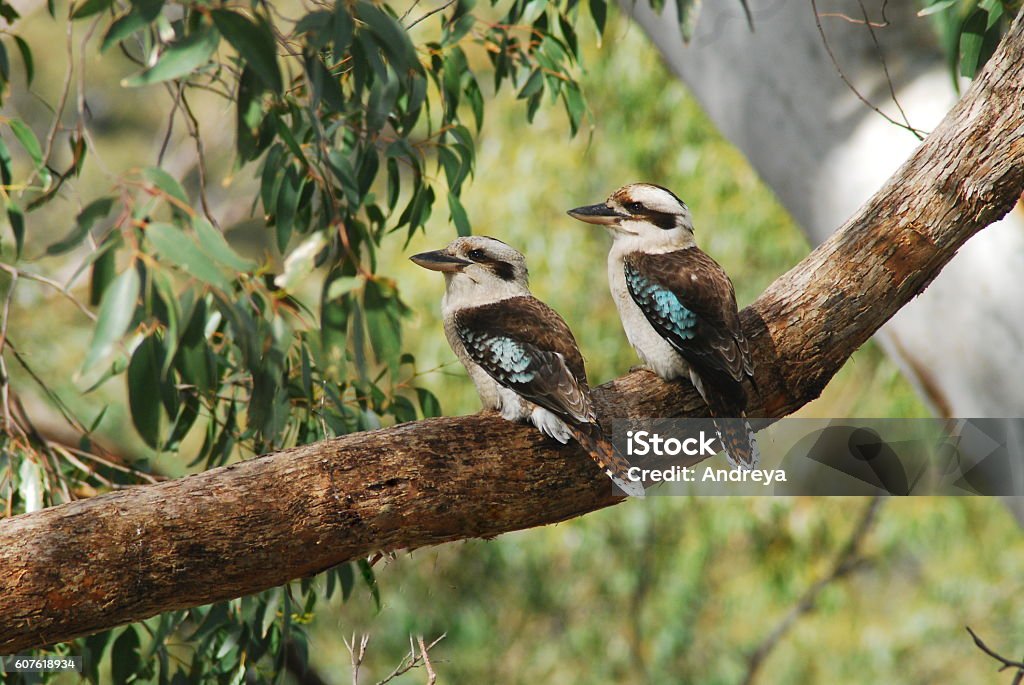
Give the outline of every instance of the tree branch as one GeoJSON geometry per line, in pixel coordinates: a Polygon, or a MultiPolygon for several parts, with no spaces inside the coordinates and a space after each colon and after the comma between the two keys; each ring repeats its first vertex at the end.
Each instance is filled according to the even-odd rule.
{"type": "MultiPolygon", "coordinates": [[[[511,424],[490,413],[464,417],[431,419],[299,447],[173,481],[110,494],[0,521],[0,654],[66,640],[167,611],[249,594],[379,551],[408,549],[473,537],[487,537],[567,519],[616,503],[605,476],[574,446],[559,447],[529,427],[511,424]]],[[[836,233],[766,291],[740,316],[755,359],[760,397],[752,399],[752,414],[781,418],[816,397],[849,356],[904,304],[921,292],[968,238],[1009,211],[1024,187],[1024,17],[1022,13],[965,97],[878,193],[836,233]]],[[[706,408],[689,385],[663,383],[646,372],[634,372],[594,390],[600,416],[623,418],[702,415],[706,408]]]]}

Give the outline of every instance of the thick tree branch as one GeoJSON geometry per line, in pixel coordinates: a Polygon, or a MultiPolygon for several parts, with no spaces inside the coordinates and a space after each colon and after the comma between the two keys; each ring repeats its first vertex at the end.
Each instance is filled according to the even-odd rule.
{"type": "MultiPolygon", "coordinates": [[[[0,654],[61,641],[166,611],[249,594],[381,550],[409,549],[472,537],[486,537],[563,520],[615,503],[606,479],[575,447],[558,447],[531,428],[510,424],[491,414],[426,420],[296,448],[174,481],[131,489],[0,521],[0,654]]],[[[905,303],[922,291],[969,237],[1008,212],[1024,187],[1024,19],[1018,18],[979,79],[929,138],[872,199],[834,235],[772,286],[741,315],[757,366],[760,396],[753,404],[764,416],[782,417],[814,398],[850,355],[905,303]]],[[[636,372],[604,385],[595,392],[602,417],[699,416],[704,407],[690,386],[664,384],[645,372],[636,372]]]]}

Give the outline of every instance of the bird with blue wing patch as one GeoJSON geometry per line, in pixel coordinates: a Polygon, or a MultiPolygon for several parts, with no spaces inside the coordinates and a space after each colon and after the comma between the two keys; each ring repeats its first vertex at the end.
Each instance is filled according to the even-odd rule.
{"type": "Polygon", "coordinates": [[[544,434],[564,444],[574,438],[627,496],[644,496],[642,483],[628,479],[629,463],[613,449],[597,422],[582,358],[570,329],[556,312],[530,294],[526,266],[522,254],[497,239],[479,236],[457,238],[444,249],[412,256],[412,261],[425,268],[442,272],[447,282],[441,308],[448,342],[467,370],[486,409],[497,409],[507,421],[530,421],[544,434]]]}
{"type": "Polygon", "coordinates": [[[662,186],[640,183],[620,187],[604,203],[571,209],[568,214],[581,221],[606,227],[614,238],[607,263],[610,288],[628,339],[646,366],[666,380],[688,377],[707,404],[731,465],[746,469],[755,469],[760,459],[754,434],[746,418],[747,397],[744,382],[750,382],[755,388],[752,359],[741,329],[733,285],[721,267],[696,246],[688,206],[673,193],[662,186]]]}

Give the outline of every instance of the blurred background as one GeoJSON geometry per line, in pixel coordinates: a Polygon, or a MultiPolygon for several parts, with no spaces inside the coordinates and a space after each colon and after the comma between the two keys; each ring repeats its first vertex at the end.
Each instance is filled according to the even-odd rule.
{"type": "MultiPolygon", "coordinates": [[[[429,654],[440,683],[738,683],[749,673],[746,655],[763,643],[817,581],[828,576],[870,503],[860,499],[655,497],[627,503],[555,526],[386,557],[376,564],[380,608],[362,584],[344,604],[337,596],[306,617],[311,667],[328,683],[350,682],[350,655],[342,639],[369,634],[362,683],[383,679],[409,650],[409,635],[446,636],[429,654]]],[[[611,240],[602,231],[567,218],[565,209],[599,201],[625,182],[648,181],[671,187],[692,209],[698,243],[732,276],[741,308],[809,252],[810,245],[743,158],[712,126],[639,28],[614,11],[602,41],[588,24],[580,27],[583,87],[590,113],[579,135],[570,138],[562,109],[541,107],[532,126],[523,122],[523,104],[506,91],[488,102],[474,176],[462,197],[474,232],[499,238],[527,254],[534,293],[561,313],[577,336],[593,386],[612,379],[637,364],[606,289],[605,255],[611,240]]],[[[776,645],[756,675],[761,682],[999,683],[993,663],[971,644],[965,625],[1013,657],[1024,643],[1024,549],[1019,526],[998,500],[920,498],[884,501],[860,542],[857,568],[828,584],[776,645]]],[[[54,394],[76,411],[94,419],[100,404],[110,404],[96,437],[123,454],[154,462],[168,475],[184,475],[187,460],[154,454],[134,435],[119,382],[84,397],[75,375],[91,330],[74,307],[44,288],[20,288],[9,326],[54,394]]],[[[472,385],[446,344],[438,315],[444,280],[406,261],[412,253],[441,247],[457,235],[444,211],[435,211],[423,233],[385,243],[378,258],[411,311],[403,326],[405,345],[418,360],[415,381],[439,396],[445,414],[469,414],[479,409],[472,385]]],[[[130,68],[111,59],[88,61],[96,160],[114,170],[156,160],[166,107],[141,92],[115,87],[130,68]]],[[[924,417],[930,413],[879,348],[869,341],[799,417],[924,417]]],[[[199,118],[207,132],[211,199],[225,211],[225,225],[240,224],[231,242],[242,251],[250,206],[229,201],[254,194],[253,169],[232,170],[229,128],[234,114],[226,103],[213,97],[195,102],[199,118]]],[[[66,62],[57,49],[37,61],[35,96],[15,91],[5,108],[29,122],[45,119],[47,103],[58,99],[66,62]]],[[[28,238],[27,251],[38,250],[64,233],[79,206],[62,201],[28,238]]],[[[176,131],[169,149],[169,164],[186,183],[195,184],[192,150],[185,132],[176,131]]],[[[17,367],[12,381],[40,417],[55,414],[52,404],[17,367]]],[[[21,28],[30,43],[42,41],[54,25],[40,12],[21,28]]],[[[104,176],[96,174],[78,180],[78,197],[104,192],[104,176]]],[[[77,264],[50,264],[59,281],[77,264]]],[[[397,682],[421,682],[423,673],[417,669],[397,682]]]]}

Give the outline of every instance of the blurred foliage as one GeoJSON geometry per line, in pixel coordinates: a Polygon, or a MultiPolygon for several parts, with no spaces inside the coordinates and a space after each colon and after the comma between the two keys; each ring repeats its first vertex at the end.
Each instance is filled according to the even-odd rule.
{"type": "Polygon", "coordinates": [[[1002,35],[1021,6],[1020,0],[919,0],[920,9],[919,16],[929,16],[940,39],[940,43],[946,55],[954,85],[959,88],[959,77],[974,78],[992,55],[1002,35]]]}
{"type": "MultiPolygon", "coordinates": [[[[0,130],[0,162],[8,227],[0,239],[4,337],[2,379],[13,389],[0,448],[0,497],[11,514],[149,479],[200,470],[258,453],[430,414],[476,411],[478,399],[440,333],[441,280],[406,263],[407,253],[438,247],[470,229],[506,240],[527,253],[536,293],[561,311],[577,334],[595,385],[636,364],[607,293],[604,264],[608,238],[563,216],[566,208],[599,200],[626,181],[653,180],[677,190],[694,210],[698,242],[732,273],[742,306],[807,252],[806,243],[736,151],[718,136],[640,34],[603,1],[453,3],[437,14],[412,2],[398,8],[362,2],[333,6],[171,4],[90,0],[34,16],[1,39],[0,76],[9,81],[0,130]],[[64,422],[59,441],[17,431],[55,414],[64,422]],[[66,26],[64,56],[51,43],[66,26]],[[9,68],[13,50],[21,56],[21,73],[9,68]],[[36,46],[48,46],[47,59],[32,58],[36,46]]],[[[349,656],[340,639],[362,628],[373,634],[366,669],[381,678],[408,652],[408,634],[449,635],[430,653],[443,679],[458,682],[735,682],[743,664],[736,650],[754,645],[822,570],[850,527],[850,509],[839,502],[651,499],[543,530],[417,553],[385,566],[381,588],[365,561],[247,598],[168,614],[55,648],[89,657],[91,681],[220,682],[288,680],[285,651],[346,682],[349,656]]],[[[961,621],[1018,643],[1024,631],[1008,600],[1022,588],[995,579],[1024,577],[1019,547],[997,544],[1018,534],[994,503],[966,500],[945,506],[921,501],[888,510],[871,546],[879,561],[852,588],[829,590],[819,613],[794,633],[767,668],[765,680],[914,681],[975,682],[990,669],[959,632],[961,621]],[[807,654],[831,651],[835,658],[810,661],[807,654]]],[[[803,414],[909,416],[926,413],[893,366],[869,343],[803,414]]]]}

